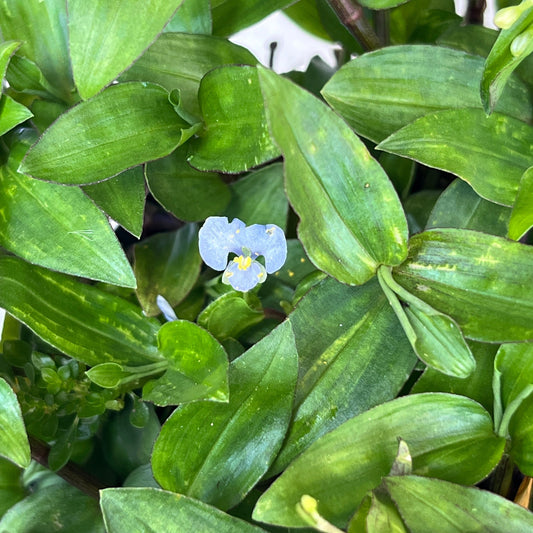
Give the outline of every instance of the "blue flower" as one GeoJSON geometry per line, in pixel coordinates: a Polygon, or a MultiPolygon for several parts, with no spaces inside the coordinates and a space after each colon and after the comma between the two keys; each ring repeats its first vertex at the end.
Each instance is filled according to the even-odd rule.
{"type": "Polygon", "coordinates": [[[268,274],[275,272],[283,266],[287,255],[287,247],[285,237],[281,228],[273,224],[263,225],[255,224],[247,227],[241,220],[235,219],[230,223],[226,217],[208,217],[199,232],[199,248],[201,257],[207,265],[215,270],[224,271],[222,278],[223,283],[230,285],[236,290],[245,292],[264,282],[268,274]],[[264,265],[257,261],[258,256],[264,257],[264,265]],[[228,254],[236,255],[228,263],[228,254]]]}

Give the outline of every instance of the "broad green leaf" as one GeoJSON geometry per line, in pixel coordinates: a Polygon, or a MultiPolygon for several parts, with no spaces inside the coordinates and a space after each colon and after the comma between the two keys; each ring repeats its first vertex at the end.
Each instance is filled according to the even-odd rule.
{"type": "Polygon", "coordinates": [[[533,287],[530,282],[533,269],[533,248],[512,241],[478,232],[448,228],[431,230],[411,237],[408,259],[393,271],[395,280],[410,292],[436,309],[455,319],[466,337],[485,342],[519,342],[533,339],[533,287]]]}
{"type": "Polygon", "coordinates": [[[410,533],[406,528],[404,523],[396,507],[388,494],[378,488],[367,495],[358,509],[356,514],[351,519],[346,533],[360,533],[361,531],[375,533],[410,533]]]}
{"type": "Polygon", "coordinates": [[[496,494],[473,487],[465,487],[444,481],[415,476],[393,476],[384,479],[383,484],[397,506],[400,513],[411,533],[426,533],[430,531],[441,533],[463,533],[467,531],[482,531],[487,533],[516,532],[525,532],[533,529],[533,515],[525,509],[496,494]]]}
{"type": "MultiPolygon", "coordinates": [[[[424,45],[406,45],[389,47],[357,57],[342,67],[325,86],[322,93],[329,104],[346,119],[358,134],[378,142],[423,115],[448,108],[481,108],[479,93],[479,82],[483,68],[483,58],[448,48],[424,45]]],[[[532,111],[527,91],[524,85],[516,80],[510,80],[509,85],[496,110],[504,114],[526,121],[531,120],[532,111]]]]}
{"type": "Polygon", "coordinates": [[[378,272],[378,278],[381,286],[397,316],[417,356],[427,365],[448,375],[461,378],[467,378],[475,368],[475,360],[456,322],[448,316],[439,312],[398,285],[391,276],[390,269],[381,268],[378,272]],[[401,306],[398,296],[407,305],[401,306]]]}
{"type": "Polygon", "coordinates": [[[391,308],[375,279],[360,287],[350,287],[331,279],[326,279],[305,296],[291,315],[299,357],[299,377],[296,393],[294,411],[287,438],[271,472],[280,472],[295,457],[321,436],[356,415],[396,396],[406,381],[416,361],[414,354],[391,308]]]}
{"type": "Polygon", "coordinates": [[[389,471],[397,453],[399,435],[407,443],[413,459],[413,472],[465,484],[472,484],[484,478],[500,460],[506,440],[493,435],[491,417],[478,403],[463,397],[437,393],[429,393],[404,397],[382,404],[351,419],[319,439],[293,461],[289,467],[274,482],[258,501],[252,517],[257,520],[289,527],[301,527],[305,524],[296,512],[296,504],[305,493],[319,500],[318,512],[337,526],[344,526],[368,491],[378,486],[380,481],[389,471]]]}
{"type": "Polygon", "coordinates": [[[177,12],[166,26],[164,32],[182,32],[190,34],[204,34],[209,35],[212,31],[212,20],[210,6],[210,0],[183,0],[177,12]]]}
{"type": "Polygon", "coordinates": [[[297,373],[297,354],[290,322],[286,321],[237,359],[231,363],[229,372],[230,398],[228,404],[203,403],[180,406],[167,420],[155,445],[152,460],[154,475],[163,488],[186,494],[223,509],[230,508],[242,500],[246,494],[265,473],[280,447],[289,422],[297,373]]]}
{"type": "Polygon", "coordinates": [[[507,207],[490,202],[482,198],[463,180],[456,179],[447,188],[438,199],[427,221],[426,229],[453,227],[484,232],[503,237],[507,236],[507,230],[511,214],[511,210],[507,207]]]}
{"type": "Polygon", "coordinates": [[[258,170],[231,184],[231,200],[224,213],[229,219],[238,218],[248,225],[255,224],[276,224],[285,231],[287,225],[288,203],[283,186],[283,164],[275,163],[258,170]]]}
{"type": "Polygon", "coordinates": [[[518,66],[533,50],[533,41],[519,53],[512,53],[513,41],[533,24],[533,4],[529,9],[525,9],[516,21],[508,28],[502,30],[499,35],[486,60],[480,86],[482,102],[487,113],[491,113],[496,105],[510,76],[518,66]]]}
{"type": "Polygon", "coordinates": [[[213,170],[232,173],[238,173],[266,162],[279,156],[279,150],[273,143],[269,133],[262,95],[259,84],[257,69],[253,67],[227,66],[210,71],[202,80],[198,95],[205,126],[197,143],[192,145],[189,161],[192,166],[201,170],[213,170]]]}
{"type": "Polygon", "coordinates": [[[235,291],[231,291],[222,295],[205,307],[198,317],[198,324],[205,328],[220,341],[230,338],[237,338],[245,331],[252,326],[261,322],[265,317],[260,300],[256,297],[235,291]]]}
{"type": "Polygon", "coordinates": [[[26,496],[26,491],[23,486],[22,481],[22,469],[6,459],[0,458],[0,518],[11,507],[26,496]]]}
{"type": "Polygon", "coordinates": [[[213,215],[222,214],[230,199],[230,192],[228,187],[217,174],[213,173],[200,172],[189,165],[186,160],[186,156],[188,147],[185,145],[178,148],[167,157],[148,163],[145,170],[147,183],[151,193],[161,205],[181,220],[190,221],[199,221],[213,215]]]}
{"type": "Polygon", "coordinates": [[[340,281],[350,284],[362,284],[374,275],[379,264],[396,265],[406,257],[407,223],[396,192],[383,170],[344,121],[322,102],[297,86],[262,67],[259,71],[271,131],[285,158],[285,182],[287,195],[292,206],[300,218],[298,234],[311,261],[319,268],[340,281]]]}
{"type": "Polygon", "coordinates": [[[467,379],[448,376],[438,371],[428,367],[412,388],[410,392],[414,394],[426,392],[445,392],[453,394],[465,396],[477,401],[491,414],[493,407],[494,399],[492,391],[492,386],[494,359],[498,346],[491,344],[469,341],[469,345],[476,362],[476,367],[472,374],[467,379]]]}
{"type": "Polygon", "coordinates": [[[521,121],[501,114],[496,113],[487,118],[483,110],[475,109],[455,109],[428,114],[407,125],[380,143],[378,148],[404,157],[408,157],[429,166],[445,170],[454,174],[469,183],[479,195],[493,202],[511,206],[515,201],[521,176],[527,168],[533,165],[533,156],[530,151],[533,144],[533,128],[521,121]]]}
{"type": "Polygon", "coordinates": [[[31,460],[30,448],[22,415],[16,394],[5,380],[0,377],[0,455],[12,461],[22,467],[27,467],[31,460]]]}
{"type": "Polygon", "coordinates": [[[156,335],[159,325],[157,321],[145,318],[138,307],[117,296],[102,291],[95,287],[66,276],[25,262],[15,257],[3,256],[0,260],[0,306],[10,313],[50,344],[70,356],[92,366],[104,362],[114,362],[135,365],[142,365],[162,360],[156,348],[156,335]]]}
{"type": "Polygon", "coordinates": [[[108,215],[133,235],[139,238],[142,232],[145,197],[145,183],[143,170],[141,166],[137,166],[122,173],[108,180],[83,187],[84,192],[108,215]]]}
{"type": "Polygon", "coordinates": [[[63,113],[69,108],[63,103],[47,100],[35,99],[32,104],[31,109],[34,114],[32,122],[40,135],[63,113]]]}
{"type": "Polygon", "coordinates": [[[13,39],[23,43],[17,53],[36,63],[54,90],[55,96],[71,103],[74,95],[74,89],[71,72],[67,39],[67,11],[66,0],[46,0],[40,1],[14,0],[1,0],[0,5],[0,29],[3,39],[8,40],[13,39]]]}
{"type": "Polygon", "coordinates": [[[294,0],[211,0],[211,4],[213,21],[213,34],[219,35],[228,36],[261,20],[268,15],[293,3],[294,0]]]}
{"type": "Polygon", "coordinates": [[[0,135],[3,135],[15,127],[33,116],[33,113],[25,106],[16,101],[8,95],[3,94],[0,98],[0,135]]]}
{"type": "Polygon", "coordinates": [[[219,533],[259,533],[264,530],[226,514],[221,511],[202,502],[182,495],[153,488],[115,488],[102,490],[100,502],[106,526],[107,533],[130,533],[138,530],[141,524],[145,531],[153,533],[168,533],[172,531],[190,531],[202,532],[215,531],[219,533]]]}
{"type": "Polygon", "coordinates": [[[498,31],[492,28],[488,28],[480,25],[469,24],[467,25],[462,25],[451,28],[437,39],[437,45],[457,49],[468,53],[486,58],[498,36],[498,31]]]}
{"type": "Polygon", "coordinates": [[[121,286],[134,287],[136,283],[131,267],[110,226],[106,217],[78,187],[69,187],[33,179],[16,170],[28,146],[35,138],[32,132],[25,130],[13,143],[8,163],[0,168],[0,195],[3,199],[0,211],[0,243],[4,248],[33,263],[56,270],[83,277],[104,281],[121,286]]]}
{"type": "Polygon", "coordinates": [[[135,260],[134,269],[137,280],[138,278],[137,296],[145,312],[149,316],[159,315],[160,311],[156,301],[157,296],[162,295],[173,307],[181,302],[187,295],[193,287],[199,275],[202,261],[198,249],[198,227],[194,224],[188,224],[176,231],[157,234],[143,240],[134,247],[135,260]]]}
{"type": "Polygon", "coordinates": [[[68,184],[88,184],[104,180],[141,163],[168,155],[183,141],[184,130],[189,129],[189,124],[179,117],[174,110],[166,90],[153,84],[132,82],[114,85],[93,98],[70,109],[48,128],[28,153],[21,165],[20,170],[37,178],[68,184]]]}
{"type": "Polygon", "coordinates": [[[287,239],[287,248],[288,250],[287,259],[282,268],[273,274],[274,278],[295,289],[299,283],[309,274],[317,270],[309,260],[302,245],[298,239],[287,239]]]}
{"type": "Polygon", "coordinates": [[[380,10],[393,8],[404,3],[409,0],[363,0],[359,3],[364,6],[370,9],[375,10],[380,10]]]}
{"type": "Polygon", "coordinates": [[[523,474],[528,476],[533,477],[533,396],[531,393],[518,407],[509,421],[508,432],[511,438],[511,446],[509,452],[512,459],[523,474]]]}
{"type": "Polygon", "coordinates": [[[106,0],[93,0],[89,5],[83,0],[68,0],[68,14],[69,46],[74,78],[80,95],[85,100],[95,95],[127,69],[158,36],[183,0],[116,0],[111,3],[106,0]]]}
{"type": "Polygon", "coordinates": [[[7,41],[0,44],[0,80],[4,80],[6,73],[7,68],[12,56],[21,44],[20,42],[14,41],[7,41]]]}
{"type": "Polygon", "coordinates": [[[316,0],[299,0],[283,10],[284,14],[288,16],[294,22],[309,33],[325,40],[330,41],[331,39],[324,26],[318,9],[316,0]]]}
{"type": "Polygon", "coordinates": [[[21,533],[31,533],[37,531],[46,531],[50,533],[69,531],[75,531],[79,533],[105,533],[104,524],[99,510],[97,501],[84,494],[65,482],[44,486],[10,508],[0,521],[0,530],[21,533]]]}
{"type": "Polygon", "coordinates": [[[224,348],[206,331],[194,323],[182,320],[177,320],[163,325],[158,334],[158,346],[160,354],[168,360],[169,366],[161,378],[147,382],[143,388],[143,399],[154,403],[160,406],[175,405],[200,400],[211,400],[217,402],[227,402],[229,393],[227,372],[228,366],[228,360],[224,348]]]}
{"type": "Polygon", "coordinates": [[[509,222],[509,230],[508,237],[514,240],[519,240],[533,225],[533,165],[525,171],[521,178],[518,191],[509,222]]]}
{"type": "Polygon", "coordinates": [[[254,65],[258,62],[249,51],[222,38],[204,35],[196,35],[184,33],[165,33],[154,43],[132,67],[121,76],[121,80],[136,80],[156,83],[164,87],[168,90],[179,89],[183,106],[191,113],[199,115],[198,91],[201,79],[210,71],[219,66],[230,64],[245,64],[254,65]]]}

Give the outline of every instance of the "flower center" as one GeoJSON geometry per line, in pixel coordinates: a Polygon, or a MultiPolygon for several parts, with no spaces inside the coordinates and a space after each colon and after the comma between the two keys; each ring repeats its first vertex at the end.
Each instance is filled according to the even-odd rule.
{"type": "Polygon", "coordinates": [[[245,256],[241,255],[239,256],[234,258],[233,261],[238,264],[238,269],[241,270],[246,271],[250,266],[252,262],[252,258],[249,255],[245,256]]]}

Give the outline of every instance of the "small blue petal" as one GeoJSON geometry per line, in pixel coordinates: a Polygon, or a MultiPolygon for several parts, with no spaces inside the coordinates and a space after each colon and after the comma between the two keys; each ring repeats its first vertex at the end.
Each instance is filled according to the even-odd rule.
{"type": "Polygon", "coordinates": [[[208,217],[199,232],[199,248],[200,254],[203,260],[207,265],[215,270],[221,271],[225,269],[228,261],[228,256],[229,252],[241,255],[241,247],[237,240],[238,235],[245,229],[245,224],[238,219],[235,219],[229,224],[227,217],[208,217]]]}
{"type": "Polygon", "coordinates": [[[222,279],[223,283],[231,285],[235,290],[245,292],[254,288],[257,284],[265,281],[266,277],[263,266],[254,260],[247,270],[241,270],[236,262],[230,261],[223,275],[222,279]]]}
{"type": "Polygon", "coordinates": [[[249,247],[252,251],[253,260],[259,256],[263,256],[265,260],[265,265],[267,273],[272,273],[280,269],[286,261],[287,253],[287,246],[285,236],[282,229],[275,224],[261,225],[256,224],[246,228],[246,239],[252,243],[249,247]]]}

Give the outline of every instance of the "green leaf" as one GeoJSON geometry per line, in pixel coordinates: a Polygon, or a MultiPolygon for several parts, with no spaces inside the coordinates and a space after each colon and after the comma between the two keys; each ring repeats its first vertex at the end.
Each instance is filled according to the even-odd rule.
{"type": "Polygon", "coordinates": [[[81,97],[87,99],[93,96],[119,76],[156,39],[179,6],[183,0],[151,0],[147,2],[140,0],[120,0],[110,3],[105,0],[94,0],[89,5],[83,0],[68,0],[68,21],[70,54],[75,82],[81,97]]]}
{"type": "Polygon", "coordinates": [[[204,34],[209,35],[212,31],[212,21],[210,5],[210,0],[183,0],[177,12],[165,27],[164,32],[183,32],[189,34],[204,34]]]}
{"type": "Polygon", "coordinates": [[[0,521],[0,530],[5,531],[11,531],[21,533],[30,533],[36,531],[46,531],[52,533],[68,531],[75,531],[79,533],[105,533],[103,521],[96,501],[65,482],[44,486],[10,508],[0,521]]]}
{"type": "Polygon", "coordinates": [[[190,221],[199,221],[213,215],[222,214],[230,199],[230,192],[228,187],[217,174],[197,171],[187,163],[186,158],[188,146],[180,147],[167,157],[146,164],[146,180],[150,191],[161,205],[181,220],[190,221]]]}
{"type": "Polygon", "coordinates": [[[134,271],[138,281],[137,296],[147,316],[155,316],[161,313],[156,301],[157,296],[162,295],[173,307],[181,302],[192,289],[199,275],[202,261],[198,249],[198,227],[194,224],[188,224],[176,231],[157,234],[143,240],[134,247],[135,260],[134,271]]]}
{"type": "Polygon", "coordinates": [[[285,158],[286,190],[290,203],[300,218],[299,237],[311,261],[319,268],[340,281],[350,284],[362,284],[374,275],[379,264],[396,265],[406,256],[407,223],[397,195],[383,170],[344,121],[322,102],[297,86],[268,70],[260,68],[261,86],[265,99],[271,131],[285,158]]]}
{"type": "Polygon", "coordinates": [[[10,386],[4,379],[0,377],[0,455],[12,461],[22,467],[26,467],[30,464],[31,458],[30,448],[22,415],[16,394],[13,391],[10,386]]]}
{"type": "Polygon", "coordinates": [[[516,464],[524,475],[533,476],[533,395],[530,394],[523,402],[521,402],[511,418],[508,427],[508,432],[511,437],[511,446],[509,452],[512,459],[516,464]]]}
{"type": "Polygon", "coordinates": [[[206,331],[194,323],[182,320],[177,320],[163,325],[158,334],[158,346],[160,354],[168,360],[169,366],[164,375],[160,379],[149,381],[143,388],[143,399],[154,403],[159,406],[174,405],[200,400],[211,400],[217,402],[227,402],[229,392],[227,375],[228,361],[224,348],[206,331]]]}
{"type": "Polygon", "coordinates": [[[237,338],[245,331],[252,326],[261,322],[265,317],[258,298],[235,291],[231,291],[222,295],[205,307],[198,317],[198,324],[205,328],[215,337],[220,341],[230,338],[237,338]]]}
{"type": "Polygon", "coordinates": [[[439,312],[398,285],[392,277],[390,270],[383,267],[378,272],[378,278],[381,286],[387,298],[403,328],[417,356],[427,365],[451,376],[465,378],[469,376],[475,368],[475,360],[456,322],[448,316],[439,312]],[[396,295],[402,299],[407,305],[403,308],[396,295]]]}
{"type": "Polygon", "coordinates": [[[453,173],[470,184],[479,195],[493,202],[511,206],[515,200],[521,176],[533,163],[530,147],[533,143],[533,128],[522,121],[496,113],[486,118],[484,111],[476,109],[455,109],[428,114],[407,125],[380,143],[377,148],[382,150],[413,159],[426,165],[453,173]]]}
{"type": "Polygon", "coordinates": [[[486,60],[480,86],[482,102],[487,113],[491,113],[496,105],[510,76],[518,66],[533,50],[533,44],[531,44],[519,54],[515,55],[511,51],[513,41],[529,27],[533,24],[533,5],[529,9],[525,9],[516,21],[507,29],[503,29],[500,33],[486,60]]]}
{"type": "Polygon", "coordinates": [[[465,396],[477,401],[491,414],[493,407],[494,399],[492,391],[492,386],[494,359],[498,346],[485,343],[479,343],[471,341],[468,343],[476,362],[476,367],[471,375],[467,379],[449,376],[438,371],[428,367],[412,388],[410,393],[437,392],[445,392],[453,394],[465,396]]]}
{"type": "Polygon", "coordinates": [[[479,404],[467,398],[437,393],[403,397],[380,405],[349,420],[336,429],[323,436],[297,458],[270,487],[258,501],[253,514],[253,519],[288,527],[301,527],[305,524],[295,510],[302,494],[308,494],[319,500],[318,513],[341,528],[345,525],[367,492],[377,486],[383,476],[387,475],[394,461],[398,448],[397,438],[400,434],[409,447],[413,460],[413,472],[465,484],[472,484],[484,478],[500,460],[506,440],[493,435],[491,417],[479,404]]]}
{"type": "Polygon", "coordinates": [[[155,533],[167,533],[171,531],[216,531],[220,533],[259,533],[264,530],[226,514],[219,510],[204,503],[182,495],[151,488],[117,488],[102,490],[100,503],[108,533],[130,533],[139,529],[140,525],[148,531],[155,533]]]}
{"type": "Polygon", "coordinates": [[[211,4],[213,21],[213,33],[217,35],[229,36],[240,30],[260,21],[268,15],[293,3],[293,1],[287,0],[250,0],[243,2],[240,0],[211,0],[211,4]]]}
{"type": "Polygon", "coordinates": [[[361,0],[361,5],[373,10],[378,10],[389,9],[395,7],[404,3],[409,0],[361,0]]]}
{"type": "Polygon", "coordinates": [[[533,225],[533,166],[524,172],[521,178],[518,191],[509,222],[509,230],[508,237],[514,240],[519,240],[533,225]]]}
{"type": "Polygon", "coordinates": [[[23,43],[17,53],[34,62],[43,73],[50,85],[54,87],[55,96],[69,102],[73,100],[74,89],[71,72],[67,38],[67,12],[65,0],[50,0],[35,2],[28,2],[24,0],[5,0],[0,3],[0,30],[4,40],[14,39],[23,43]]]}
{"type": "Polygon", "coordinates": [[[34,179],[15,171],[34,136],[26,130],[17,139],[11,148],[10,157],[7,164],[0,168],[0,195],[3,199],[3,206],[0,212],[0,242],[3,247],[31,262],[56,270],[83,277],[99,280],[126,287],[135,287],[136,283],[131,267],[110,226],[106,217],[78,187],[67,187],[34,179]]]}
{"type": "Polygon", "coordinates": [[[228,404],[202,403],[183,406],[176,409],[164,425],[154,448],[152,464],[155,477],[162,487],[194,497],[223,509],[230,508],[243,499],[246,494],[265,473],[280,447],[289,422],[297,373],[297,354],[290,322],[286,321],[231,364],[229,373],[230,399],[228,404]]]}
{"type": "Polygon", "coordinates": [[[525,532],[533,528],[533,515],[525,509],[498,495],[472,487],[465,487],[444,481],[415,476],[396,476],[384,478],[383,484],[397,506],[400,513],[411,533],[425,533],[429,531],[437,531],[441,533],[463,533],[467,531],[482,531],[488,533],[501,533],[502,531],[525,532]]]}
{"type": "Polygon", "coordinates": [[[428,219],[425,229],[453,227],[484,232],[503,237],[507,236],[507,230],[511,214],[511,210],[507,207],[490,202],[482,198],[463,180],[456,179],[446,188],[437,201],[428,219]]]}
{"type": "Polygon", "coordinates": [[[285,231],[287,225],[288,203],[283,186],[283,164],[275,163],[253,172],[241,179],[231,184],[231,200],[224,213],[229,219],[238,218],[248,225],[257,224],[276,224],[285,231]]]}
{"type": "MultiPolygon", "coordinates": [[[[389,47],[357,57],[342,67],[325,86],[322,93],[327,102],[348,121],[358,134],[378,142],[421,116],[448,108],[481,108],[479,93],[479,82],[483,68],[483,58],[448,48],[424,45],[406,45],[389,47]]],[[[516,80],[510,80],[508,88],[497,107],[498,112],[526,121],[532,120],[532,111],[526,87],[516,80]]]]}
{"type": "Polygon", "coordinates": [[[153,84],[132,82],[114,85],[93,98],[74,107],[61,116],[43,134],[38,141],[30,150],[21,165],[20,171],[41,179],[70,184],[88,184],[103,180],[141,163],[168,155],[184,140],[184,131],[190,126],[175,113],[166,90],[153,84]]]}
{"type": "Polygon", "coordinates": [[[466,337],[485,342],[519,342],[533,339],[533,287],[530,282],[533,269],[533,248],[501,238],[478,232],[448,228],[426,231],[411,238],[409,255],[406,261],[393,271],[395,280],[410,292],[433,307],[456,320],[466,337]]]}
{"type": "Polygon", "coordinates": [[[0,260],[0,306],[17,318],[47,342],[68,355],[92,366],[104,362],[114,362],[135,365],[141,365],[161,360],[156,348],[156,335],[159,325],[157,321],[145,318],[138,307],[121,298],[102,291],[95,287],[66,276],[27,263],[15,257],[3,256],[0,260]]]}
{"type": "Polygon", "coordinates": [[[299,377],[296,393],[293,417],[282,449],[270,473],[280,472],[295,457],[321,436],[337,427],[348,419],[397,395],[410,374],[416,359],[389,304],[375,279],[360,287],[350,287],[331,279],[326,279],[305,296],[291,315],[299,358],[299,377]]]}
{"type": "Polygon", "coordinates": [[[205,123],[205,129],[197,143],[192,145],[189,161],[192,166],[201,170],[214,170],[231,173],[238,173],[276,158],[279,154],[278,148],[274,145],[269,133],[263,101],[258,79],[257,68],[251,67],[226,66],[216,69],[206,74],[200,85],[198,96],[202,113],[205,123]]]}
{"type": "Polygon", "coordinates": [[[16,101],[8,95],[2,95],[0,99],[0,135],[3,135],[15,127],[33,116],[33,113],[25,106],[16,101]]]}
{"type": "MultiPolygon", "coordinates": [[[[165,33],[136,61],[132,67],[121,76],[121,80],[137,80],[157,83],[170,91],[179,87],[183,106],[190,112],[199,116],[200,112],[198,100],[198,91],[201,79],[210,71],[219,66],[230,64],[244,64],[255,65],[258,61],[249,51],[222,38],[204,35],[195,35],[183,33],[165,33]]],[[[177,13],[178,17],[180,13],[181,8],[177,13]]]]}
{"type": "Polygon", "coordinates": [[[84,192],[106,213],[114,220],[133,235],[139,238],[142,232],[145,197],[145,183],[143,170],[141,166],[137,166],[122,173],[108,180],[83,187],[84,192]]]}
{"type": "Polygon", "coordinates": [[[0,79],[3,83],[5,77],[7,68],[12,56],[22,43],[15,41],[7,41],[0,44],[0,79]]]}
{"type": "Polygon", "coordinates": [[[21,500],[26,496],[26,492],[22,484],[22,479],[21,479],[23,470],[8,460],[0,458],[0,519],[7,510],[21,500]]]}

